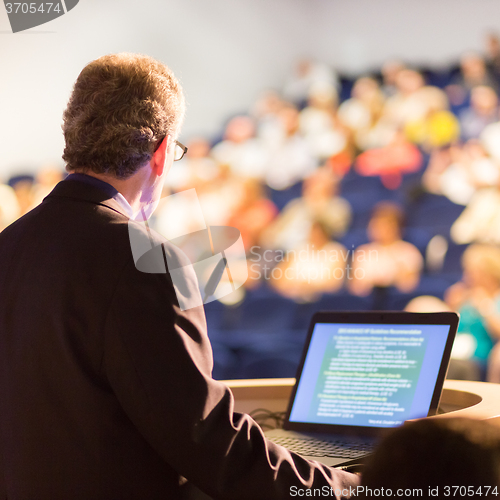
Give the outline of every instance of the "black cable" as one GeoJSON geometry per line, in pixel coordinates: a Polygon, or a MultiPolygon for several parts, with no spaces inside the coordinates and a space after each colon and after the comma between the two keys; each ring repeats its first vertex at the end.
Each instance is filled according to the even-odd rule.
{"type": "Polygon", "coordinates": [[[250,413],[250,416],[265,430],[269,430],[282,427],[285,417],[285,412],[272,412],[264,408],[257,408],[250,413]]]}

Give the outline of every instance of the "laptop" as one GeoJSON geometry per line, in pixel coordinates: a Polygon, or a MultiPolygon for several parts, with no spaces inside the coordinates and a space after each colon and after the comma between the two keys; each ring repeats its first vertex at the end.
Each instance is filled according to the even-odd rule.
{"type": "Polygon", "coordinates": [[[265,436],[310,460],[315,460],[330,466],[345,466],[355,463],[361,463],[384,433],[406,421],[436,414],[449,362],[451,350],[458,326],[459,316],[454,312],[431,313],[382,312],[319,312],[313,316],[282,429],[267,431],[265,436]]]}

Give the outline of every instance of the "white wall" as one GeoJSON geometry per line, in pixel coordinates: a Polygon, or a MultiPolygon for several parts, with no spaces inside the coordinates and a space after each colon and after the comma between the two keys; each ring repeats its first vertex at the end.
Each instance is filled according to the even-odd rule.
{"type": "Polygon", "coordinates": [[[189,105],[183,136],[201,133],[214,134],[228,115],[246,109],[262,88],[281,86],[294,61],[300,56],[310,56],[330,63],[342,71],[354,73],[379,65],[389,57],[400,57],[410,62],[440,64],[452,61],[464,50],[482,48],[486,29],[500,30],[500,1],[492,0],[81,0],[79,4],[65,16],[26,32],[12,34],[4,7],[0,3],[0,179],[21,171],[33,171],[46,162],[59,162],[62,150],[61,115],[73,83],[82,67],[89,61],[105,53],[127,51],[146,53],[167,63],[183,83],[189,105]]]}

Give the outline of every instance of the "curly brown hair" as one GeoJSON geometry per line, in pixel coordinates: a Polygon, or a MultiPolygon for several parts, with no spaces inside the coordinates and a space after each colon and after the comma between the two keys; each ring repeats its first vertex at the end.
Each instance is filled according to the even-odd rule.
{"type": "Polygon", "coordinates": [[[68,171],[90,171],[103,174],[110,174],[122,180],[131,176],[150,160],[158,144],[167,134],[176,135],[183,120],[185,104],[181,86],[168,67],[148,56],[124,53],[104,56],[88,64],[79,75],[63,117],[63,129],[66,145],[63,156],[68,171]]]}

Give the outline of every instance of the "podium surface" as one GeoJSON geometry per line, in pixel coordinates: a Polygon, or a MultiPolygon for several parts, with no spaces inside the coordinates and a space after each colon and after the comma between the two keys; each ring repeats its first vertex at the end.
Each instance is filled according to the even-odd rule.
{"type": "MultiPolygon", "coordinates": [[[[500,384],[494,384],[482,382],[446,380],[439,406],[438,415],[428,418],[453,418],[460,417],[490,420],[494,424],[500,426],[500,384]]],[[[281,379],[263,379],[229,380],[224,381],[231,389],[235,398],[235,411],[249,413],[260,408],[266,409],[273,412],[286,411],[288,403],[295,379],[291,378],[281,379]]]]}

